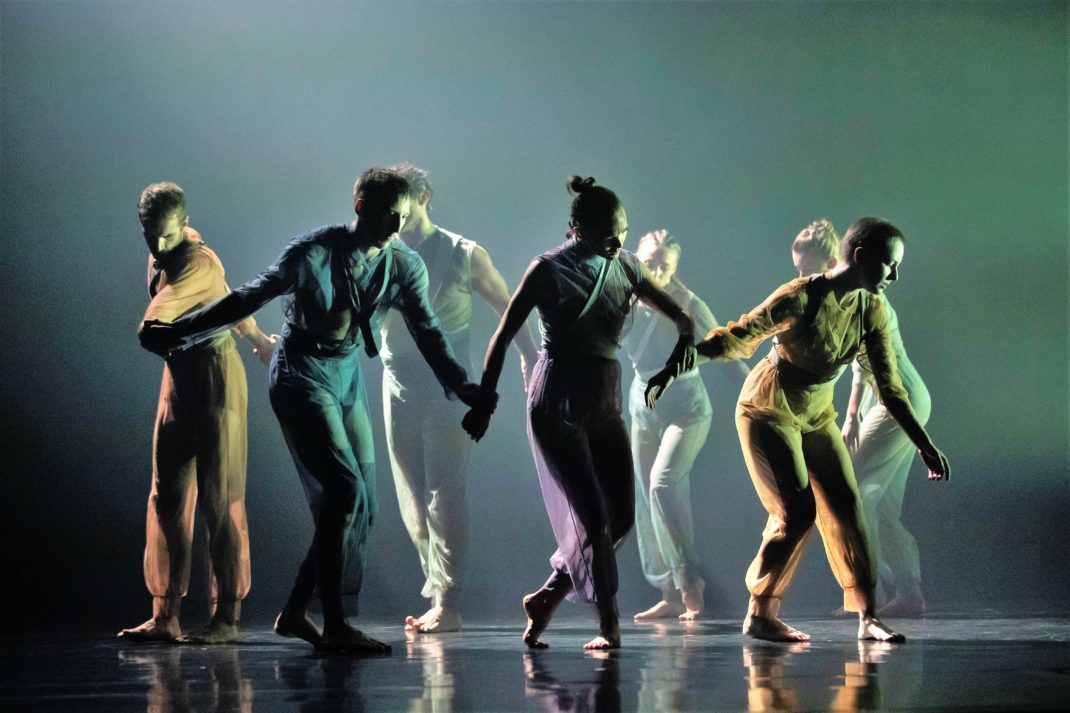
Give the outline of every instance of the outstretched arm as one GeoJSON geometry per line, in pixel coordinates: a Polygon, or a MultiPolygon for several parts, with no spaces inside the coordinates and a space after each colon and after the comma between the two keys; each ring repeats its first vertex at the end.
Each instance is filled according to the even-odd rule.
{"type": "Polygon", "coordinates": [[[935,445],[914,412],[900,378],[886,312],[880,299],[875,297],[870,300],[869,319],[871,323],[863,339],[864,351],[862,357],[866,360],[876,383],[881,402],[917,448],[929,472],[929,481],[950,480],[950,468],[948,459],[935,445]]]}
{"type": "Polygon", "coordinates": [[[288,249],[272,266],[255,278],[231,292],[209,304],[172,321],[147,319],[141,323],[138,334],[142,347],[161,355],[195,342],[204,336],[222,327],[235,324],[247,317],[272,299],[290,290],[296,280],[296,260],[288,249]]]}
{"type": "MultiPolygon", "coordinates": [[[[791,328],[804,308],[805,290],[798,280],[783,285],[761,304],[746,314],[724,326],[712,329],[696,346],[698,364],[715,359],[722,361],[751,357],[759,345],[766,339],[791,328]]],[[[651,409],[673,379],[667,368],[647,381],[646,405],[651,409]]]]}
{"type": "Polygon", "coordinates": [[[844,423],[841,430],[841,435],[850,453],[854,453],[858,447],[860,436],[860,424],[859,411],[862,398],[866,385],[866,378],[865,373],[858,359],[852,362],[852,385],[844,423]]]}
{"type": "Polygon", "coordinates": [[[674,322],[678,332],[678,341],[666,364],[666,368],[674,370],[674,376],[678,376],[694,367],[696,354],[694,349],[695,329],[694,321],[667,292],[654,283],[647,267],[640,262],[643,277],[636,290],[636,294],[641,300],[661,313],[674,322]]]}
{"type": "MultiPolygon", "coordinates": [[[[502,318],[510,302],[510,297],[505,280],[493,264],[489,252],[477,245],[472,252],[472,286],[495,311],[502,318]]],[[[525,323],[515,334],[514,343],[520,353],[521,367],[525,388],[527,388],[531,371],[538,356],[534,341],[525,323]]]]}
{"type": "Polygon", "coordinates": [[[534,261],[529,266],[505,309],[498,326],[489,343],[484,362],[484,369],[479,392],[479,404],[469,411],[462,423],[466,431],[477,442],[485,433],[497,402],[497,386],[505,360],[505,355],[509,345],[518,332],[525,326],[527,318],[536,305],[538,297],[546,290],[546,266],[538,261],[534,261]]]}
{"type": "MultiPolygon", "coordinates": [[[[689,308],[696,325],[697,333],[704,335],[721,326],[707,304],[697,297],[692,299],[689,308]]],[[[741,387],[750,372],[750,367],[746,362],[737,359],[732,361],[730,367],[734,381],[741,387]]]]}

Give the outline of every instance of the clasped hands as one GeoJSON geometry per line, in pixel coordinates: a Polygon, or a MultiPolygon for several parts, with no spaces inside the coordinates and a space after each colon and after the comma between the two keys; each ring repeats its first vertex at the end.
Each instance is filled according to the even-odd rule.
{"type": "Polygon", "coordinates": [[[645,401],[648,408],[653,409],[655,405],[675,379],[696,366],[697,352],[689,337],[681,337],[678,341],[664,368],[649,380],[645,393],[645,401]]]}
{"type": "Polygon", "coordinates": [[[457,391],[458,398],[471,408],[462,419],[462,426],[465,431],[474,441],[478,442],[487,431],[490,421],[498,402],[499,397],[497,393],[485,391],[478,385],[471,383],[465,383],[457,391]]]}

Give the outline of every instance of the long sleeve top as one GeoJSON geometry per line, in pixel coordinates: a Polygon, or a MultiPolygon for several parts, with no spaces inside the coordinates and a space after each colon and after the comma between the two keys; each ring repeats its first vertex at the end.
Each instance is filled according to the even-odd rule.
{"type": "Polygon", "coordinates": [[[736,321],[710,331],[697,346],[699,354],[711,359],[725,360],[752,356],[763,340],[777,335],[776,357],[764,360],[751,374],[740,396],[739,409],[753,416],[790,423],[805,430],[818,429],[837,417],[831,403],[834,381],[857,355],[872,373],[883,402],[898,400],[909,403],[899,375],[887,310],[883,298],[857,289],[837,297],[823,276],[797,278],[781,286],[759,305],[736,321]],[[777,378],[778,369],[782,374],[790,369],[790,378],[777,378]],[[774,361],[786,361],[787,367],[778,367],[774,361]]]}
{"type": "MultiPolygon", "coordinates": [[[[665,367],[665,357],[670,354],[677,344],[679,336],[675,323],[650,306],[640,302],[635,307],[632,313],[632,323],[623,338],[622,345],[635,371],[645,380],[665,367]]],[[[675,283],[670,284],[667,290],[670,295],[693,320],[697,333],[704,334],[720,325],[707,304],[681,284],[675,283]]],[[[682,378],[698,376],[698,369],[687,372],[682,378]]]]}
{"type": "Polygon", "coordinates": [[[315,348],[338,358],[350,354],[372,330],[349,329],[345,339],[339,339],[334,330],[339,312],[351,309],[356,321],[364,320],[378,325],[387,309],[394,307],[400,311],[419,349],[439,380],[448,391],[454,391],[468,378],[465,369],[457,361],[429,301],[427,268],[419,255],[396,239],[369,260],[356,248],[353,236],[354,224],[329,226],[314,230],[291,241],[272,265],[260,274],[221,299],[176,321],[174,325],[182,335],[193,341],[221,326],[231,324],[252,313],[277,296],[288,296],[283,309],[288,319],[282,333],[289,349],[292,341],[299,348],[315,348]]]}
{"type": "MultiPolygon", "coordinates": [[[[163,258],[157,260],[150,255],[148,261],[148,288],[150,301],[142,320],[173,321],[228,294],[229,288],[226,282],[224,268],[216,253],[202,242],[200,234],[192,228],[186,228],[184,241],[163,258]]],[[[230,339],[228,331],[221,329],[210,333],[196,344],[190,344],[187,349],[196,350],[219,347],[230,339]]],[[[235,327],[243,333],[256,329],[255,319],[248,317],[235,327]]]]}

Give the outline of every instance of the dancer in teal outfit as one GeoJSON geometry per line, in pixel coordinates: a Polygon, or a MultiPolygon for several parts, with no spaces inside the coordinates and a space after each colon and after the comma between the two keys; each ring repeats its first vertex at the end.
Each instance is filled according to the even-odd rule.
{"type": "Polygon", "coordinates": [[[341,595],[360,591],[368,532],[377,510],[371,419],[357,350],[361,345],[370,358],[377,355],[372,326],[390,306],[400,310],[417,346],[446,392],[474,405],[475,386],[466,382],[466,370],[458,363],[429,303],[427,269],[418,255],[395,239],[409,213],[410,188],[403,178],[387,169],[369,169],[357,180],[354,191],[355,222],[325,227],[294,239],[268,270],[218,301],[171,323],[145,322],[141,334],[142,344],[159,354],[204,338],[219,328],[234,323],[280,295],[291,295],[286,308],[287,322],[271,368],[271,400],[302,481],[315,521],[315,535],[288,600],[274,627],[280,635],[302,638],[322,650],[360,654],[389,652],[390,647],[363,634],[348,623],[341,595]],[[324,620],[322,632],[307,612],[318,585],[324,620]]]}

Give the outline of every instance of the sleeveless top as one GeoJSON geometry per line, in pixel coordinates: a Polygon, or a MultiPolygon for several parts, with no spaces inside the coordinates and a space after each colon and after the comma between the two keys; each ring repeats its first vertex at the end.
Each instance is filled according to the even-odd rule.
{"type": "Polygon", "coordinates": [[[558,247],[535,259],[548,267],[549,284],[537,304],[543,351],[552,358],[577,357],[615,360],[620,346],[620,337],[636,291],[643,278],[639,261],[634,254],[622,250],[616,259],[607,260],[581,241],[570,239],[558,247]],[[588,304],[601,275],[602,285],[596,299],[588,304]]]}
{"type": "MultiPolygon", "coordinates": [[[[427,267],[429,284],[428,293],[431,305],[456,356],[466,366],[469,360],[470,326],[472,311],[472,254],[476,246],[474,242],[435,226],[435,232],[411,248],[424,260],[427,267]]],[[[404,318],[400,311],[392,308],[384,318],[381,327],[381,355],[385,369],[396,370],[403,367],[402,362],[417,361],[426,369],[415,342],[404,323],[404,318]]]]}

